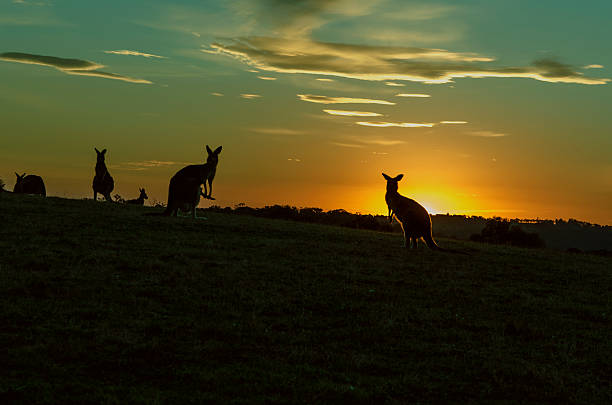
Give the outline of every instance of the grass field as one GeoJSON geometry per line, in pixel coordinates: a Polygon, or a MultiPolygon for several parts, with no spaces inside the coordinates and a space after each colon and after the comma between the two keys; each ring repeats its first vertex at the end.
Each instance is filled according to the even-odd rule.
{"type": "Polygon", "coordinates": [[[99,202],[0,194],[0,403],[10,403],[287,403],[551,403],[612,404],[612,258],[487,245],[439,239],[439,245],[470,252],[471,256],[429,251],[426,247],[412,252],[403,250],[401,235],[223,214],[207,214],[208,220],[143,216],[157,209],[99,202]]]}

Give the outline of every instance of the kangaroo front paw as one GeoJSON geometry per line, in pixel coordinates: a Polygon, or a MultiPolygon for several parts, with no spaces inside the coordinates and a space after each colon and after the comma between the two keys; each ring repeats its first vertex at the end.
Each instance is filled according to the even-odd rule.
{"type": "Polygon", "coordinates": [[[215,200],[216,199],[210,196],[206,197],[211,200],[215,200]]]}

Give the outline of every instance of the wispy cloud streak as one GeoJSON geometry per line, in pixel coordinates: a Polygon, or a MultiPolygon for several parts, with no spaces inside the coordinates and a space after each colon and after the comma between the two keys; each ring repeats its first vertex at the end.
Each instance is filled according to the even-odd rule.
{"type": "Polygon", "coordinates": [[[529,66],[491,66],[492,58],[472,53],[461,53],[448,51],[443,49],[427,48],[357,45],[317,41],[306,39],[290,39],[266,37],[242,37],[210,44],[212,51],[238,59],[244,63],[263,71],[334,76],[373,81],[409,81],[433,84],[448,83],[459,78],[527,78],[553,83],[604,84],[611,80],[607,78],[586,77],[571,66],[552,59],[538,59],[529,66]]]}
{"type": "Polygon", "coordinates": [[[433,127],[436,123],[418,123],[396,122],[357,122],[356,124],[363,126],[375,127],[384,128],[393,127],[410,128],[433,127]]]}
{"type": "Polygon", "coordinates": [[[380,116],[383,114],[373,112],[353,111],[337,110],[325,109],[323,111],[331,115],[346,116],[367,117],[373,117],[380,116]]]}
{"type": "Polygon", "coordinates": [[[66,74],[97,77],[124,81],[132,83],[151,84],[149,80],[133,78],[113,73],[97,70],[104,67],[104,65],[84,60],[63,58],[50,56],[11,52],[0,53],[0,60],[25,64],[29,64],[45,66],[54,68],[66,74]]]}
{"type": "Polygon", "coordinates": [[[476,131],[468,132],[468,135],[480,137],[485,137],[494,138],[503,137],[507,136],[507,134],[494,132],[492,131],[482,130],[484,131],[476,131]]]}
{"type": "Polygon", "coordinates": [[[317,95],[309,95],[299,94],[297,95],[300,100],[314,103],[329,104],[373,104],[392,105],[396,104],[385,100],[381,100],[361,98],[341,97],[333,97],[317,95]]]}
{"type": "Polygon", "coordinates": [[[415,94],[403,93],[399,93],[401,94],[396,94],[396,97],[403,97],[422,98],[429,98],[432,96],[428,94],[415,94]]]}
{"type": "Polygon", "coordinates": [[[121,50],[112,50],[110,51],[104,51],[104,53],[111,54],[121,55],[136,56],[141,56],[147,58],[159,58],[164,59],[167,57],[158,55],[140,52],[141,51],[121,50]]]}

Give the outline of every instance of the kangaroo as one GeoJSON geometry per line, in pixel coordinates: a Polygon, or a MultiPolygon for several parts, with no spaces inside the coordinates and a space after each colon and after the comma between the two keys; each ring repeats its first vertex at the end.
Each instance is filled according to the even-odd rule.
{"type": "Polygon", "coordinates": [[[105,155],[108,150],[105,149],[101,152],[94,148],[97,154],[97,160],[95,168],[95,174],[92,186],[94,193],[93,201],[97,201],[97,193],[102,194],[107,201],[112,202],[110,193],[114,190],[114,181],[112,177],[111,177],[105,164],[105,155]]]}
{"type": "Polygon", "coordinates": [[[192,211],[192,217],[196,219],[196,209],[201,195],[208,199],[212,199],[212,182],[216,173],[216,169],[218,162],[218,156],[222,149],[221,145],[213,152],[207,144],[206,147],[208,155],[206,164],[187,166],[178,171],[170,180],[167,206],[164,212],[159,214],[147,214],[152,215],[177,216],[178,211],[192,211]],[[203,194],[200,186],[204,184],[205,191],[203,194]],[[209,190],[206,192],[206,182],[208,182],[209,190]]]}
{"type": "Polygon", "coordinates": [[[140,192],[139,198],[135,199],[128,200],[127,199],[126,204],[143,205],[144,205],[144,200],[149,198],[148,197],[144,188],[143,188],[139,190],[140,192]]]}
{"type": "Polygon", "coordinates": [[[14,185],[13,193],[31,194],[35,194],[43,196],[46,196],[46,191],[44,183],[41,177],[36,175],[26,175],[24,172],[21,176],[15,172],[15,174],[17,177],[15,187],[14,185]]]}
{"type": "MultiPolygon", "coordinates": [[[[191,210],[191,204],[189,203],[185,203],[180,207],[179,208],[179,213],[189,213],[191,210]]],[[[200,196],[207,198],[207,196],[202,189],[202,187],[199,187],[199,193],[197,197],[197,202],[195,202],[195,203],[196,208],[199,204],[200,196]]],[[[201,217],[199,218],[203,218],[205,217],[201,217]]]]}
{"type": "Polygon", "coordinates": [[[393,220],[393,215],[397,219],[401,226],[404,233],[404,247],[409,248],[418,248],[418,239],[423,238],[429,248],[436,250],[447,251],[438,246],[434,240],[432,234],[432,228],[431,219],[426,209],[414,200],[404,197],[398,193],[398,183],[403,177],[403,173],[393,178],[383,173],[382,174],[387,182],[385,200],[388,206],[388,213],[390,224],[393,220]]]}

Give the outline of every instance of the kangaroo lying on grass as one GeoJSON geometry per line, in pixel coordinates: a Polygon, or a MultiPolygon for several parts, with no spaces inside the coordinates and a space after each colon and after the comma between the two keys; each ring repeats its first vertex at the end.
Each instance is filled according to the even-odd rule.
{"type": "Polygon", "coordinates": [[[140,192],[139,198],[135,199],[128,200],[127,199],[126,204],[143,205],[144,205],[144,200],[149,198],[148,197],[144,188],[143,188],[139,190],[140,192]]]}
{"type": "Polygon", "coordinates": [[[456,253],[467,254],[466,253],[449,249],[444,249],[438,246],[434,240],[432,234],[432,225],[430,216],[425,208],[415,201],[403,196],[398,193],[398,183],[403,177],[403,173],[393,178],[382,172],[383,177],[387,180],[387,185],[385,199],[388,206],[390,224],[393,220],[393,215],[397,219],[401,226],[404,234],[404,248],[418,248],[418,239],[423,238],[429,248],[436,250],[456,253]]]}
{"type": "Polygon", "coordinates": [[[212,199],[212,183],[215,175],[218,162],[218,156],[222,149],[220,145],[214,152],[206,145],[208,155],[206,164],[196,165],[189,165],[178,171],[170,180],[167,207],[163,213],[154,213],[146,215],[152,215],[177,216],[178,211],[192,211],[192,218],[196,218],[196,209],[201,195],[208,199],[212,199]],[[203,194],[200,186],[204,184],[205,191],[203,194]],[[206,182],[208,182],[209,190],[206,190],[206,182]]]}
{"type": "Polygon", "coordinates": [[[32,194],[46,196],[46,191],[44,183],[41,177],[36,175],[26,175],[25,173],[20,176],[16,171],[15,174],[17,177],[15,187],[14,185],[13,193],[32,194]]]}
{"type": "Polygon", "coordinates": [[[93,201],[97,200],[97,193],[102,194],[107,201],[112,202],[110,193],[114,190],[114,181],[112,177],[111,177],[105,164],[105,155],[108,150],[105,149],[101,152],[94,148],[97,154],[97,160],[95,168],[95,174],[92,186],[94,193],[93,201]]]}

